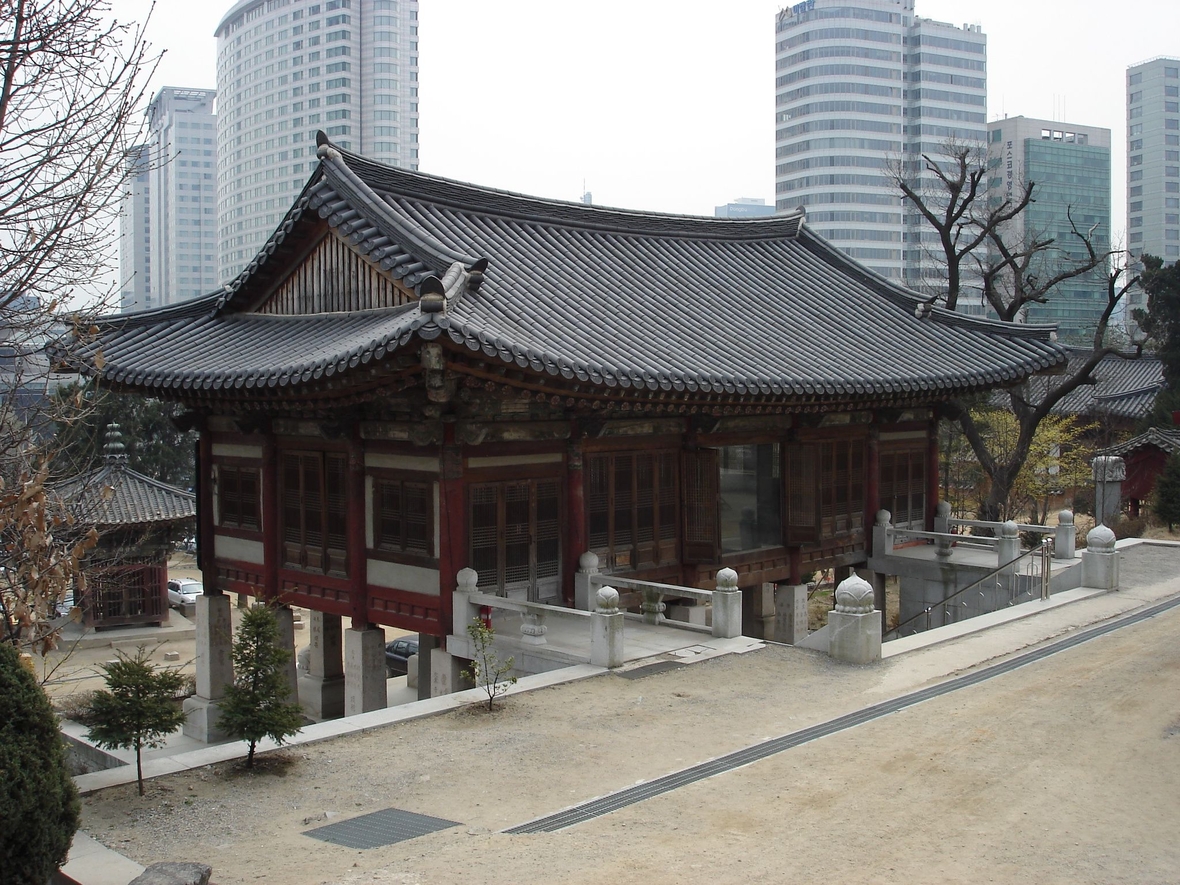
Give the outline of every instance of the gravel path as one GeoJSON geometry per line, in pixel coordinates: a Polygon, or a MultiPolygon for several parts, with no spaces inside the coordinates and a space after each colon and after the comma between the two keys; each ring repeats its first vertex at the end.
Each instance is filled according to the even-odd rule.
{"type": "MultiPolygon", "coordinates": [[[[571,805],[944,679],[961,657],[967,667],[994,656],[998,634],[901,656],[872,667],[843,667],[818,654],[774,646],[632,681],[609,675],[512,697],[493,715],[472,709],[281,752],[252,774],[229,764],[156,779],[140,801],[132,784],[85,798],[83,829],[136,861],[199,860],[212,864],[217,883],[519,883],[523,882],[702,883],[764,881],[982,882],[1169,882],[1180,868],[1180,646],[1178,609],[1030,666],[557,833],[510,837],[498,831],[571,805]],[[462,821],[462,826],[391,846],[357,852],[301,835],[313,826],[391,807],[462,821]]],[[[1124,584],[1176,576],[1180,551],[1141,547],[1123,562],[1124,584]]],[[[1095,600],[1062,609],[1062,632],[1095,600]]]]}

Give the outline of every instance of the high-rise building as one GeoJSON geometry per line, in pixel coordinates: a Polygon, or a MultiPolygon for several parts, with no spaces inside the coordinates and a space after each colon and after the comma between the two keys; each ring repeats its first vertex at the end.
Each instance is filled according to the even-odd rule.
{"type": "Polygon", "coordinates": [[[127,158],[127,177],[124,181],[120,207],[119,269],[120,279],[120,308],[123,312],[144,309],[152,304],[151,265],[150,187],[149,183],[150,149],[146,143],[133,147],[127,158]]]}
{"type": "Polygon", "coordinates": [[[221,280],[231,278],[253,257],[278,225],[316,162],[315,132],[322,129],[339,145],[385,163],[418,168],[418,1],[412,0],[244,0],[232,7],[217,27],[219,115],[218,144],[218,207],[221,280]]]}
{"type": "Polygon", "coordinates": [[[1180,259],[1180,59],[1160,57],[1129,67],[1127,73],[1127,136],[1128,158],[1127,193],[1127,245],[1132,254],[1151,254],[1171,262],[1180,259]]]}
{"type": "Polygon", "coordinates": [[[148,106],[148,140],[129,154],[129,175],[123,190],[120,247],[121,306],[124,311],[158,307],[205,294],[218,285],[217,262],[216,171],[216,120],[213,90],[164,87],[148,106]]]}
{"type": "MultiPolygon", "coordinates": [[[[1044,279],[1087,257],[1085,246],[1072,229],[1093,237],[1093,244],[1100,253],[1108,252],[1111,234],[1111,133],[1109,129],[1018,116],[989,123],[988,195],[993,204],[1019,199],[1023,181],[1035,182],[1034,200],[1004,231],[1007,243],[1013,244],[1052,239],[1052,245],[1038,257],[1041,267],[1031,269],[1044,279]]],[[[1102,270],[1063,281],[1051,291],[1048,303],[1028,305],[1027,322],[1057,324],[1060,339],[1066,343],[1087,344],[1106,305],[1106,281],[1102,270]]]]}
{"type": "Polygon", "coordinates": [[[940,155],[949,143],[978,150],[981,160],[986,144],[986,39],[978,25],[956,26],[917,17],[913,0],[809,0],[781,10],[776,19],[776,209],[782,212],[805,206],[809,226],[842,250],[884,276],[920,287],[924,276],[940,276],[928,228],[911,206],[904,205],[895,180],[895,170],[902,170],[922,188],[926,183],[922,154],[940,155]]]}
{"type": "Polygon", "coordinates": [[[749,218],[769,216],[774,214],[776,208],[770,205],[760,198],[741,197],[721,206],[715,206],[715,217],[730,218],[749,218]]]}

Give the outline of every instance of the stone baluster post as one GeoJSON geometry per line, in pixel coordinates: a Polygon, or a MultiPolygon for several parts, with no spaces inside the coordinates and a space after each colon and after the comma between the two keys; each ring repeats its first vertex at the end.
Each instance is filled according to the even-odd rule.
{"type": "Polygon", "coordinates": [[[666,605],[661,598],[662,594],[660,590],[652,588],[642,588],[641,593],[641,601],[640,608],[645,623],[651,625],[657,625],[666,619],[663,613],[666,609],[666,605]]]}
{"type": "Polygon", "coordinates": [[[521,640],[522,644],[537,646],[548,644],[545,636],[547,629],[544,623],[545,615],[544,611],[527,611],[521,613],[521,640]]]}
{"type": "Polygon", "coordinates": [[[723,568],[717,574],[716,590],[712,594],[712,636],[720,638],[732,638],[742,635],[742,617],[741,592],[738,587],[738,575],[732,568],[723,568]]]}
{"type": "MultiPolygon", "coordinates": [[[[1002,567],[1018,558],[1020,554],[1020,546],[1019,531],[1016,523],[1008,519],[1000,528],[1000,533],[996,543],[997,563],[997,568],[1002,567]]],[[[1014,572],[1015,566],[1004,570],[1003,574],[1009,575],[1014,572]]]]}
{"type": "Polygon", "coordinates": [[[578,569],[574,576],[575,608],[581,611],[588,611],[593,612],[595,608],[595,594],[589,577],[599,573],[599,558],[595,553],[586,551],[579,558],[578,569]]]}
{"type": "Polygon", "coordinates": [[[854,573],[838,585],[835,592],[836,608],[828,615],[829,653],[833,659],[848,663],[859,664],[873,663],[880,660],[882,643],[880,614],[874,610],[874,587],[854,573]]]}
{"type": "Polygon", "coordinates": [[[1084,587],[1111,590],[1117,590],[1119,586],[1119,554],[1116,548],[1116,536],[1110,528],[1104,525],[1098,525],[1087,534],[1087,546],[1082,555],[1083,583],[1084,587]]]}
{"type": "Polygon", "coordinates": [[[873,551],[875,556],[888,556],[893,554],[893,537],[890,531],[891,525],[891,513],[887,510],[882,509],[876,513],[876,522],[873,528],[873,551]]]}
{"type": "Polygon", "coordinates": [[[621,666],[624,661],[624,617],[618,606],[619,594],[613,587],[601,587],[596,594],[596,609],[591,615],[591,663],[595,666],[614,668],[621,666]]]}
{"type": "MultiPolygon", "coordinates": [[[[941,501],[937,504],[933,523],[934,531],[938,533],[949,534],[950,528],[951,508],[949,502],[941,501]]],[[[937,538],[936,543],[936,556],[947,560],[952,554],[952,541],[948,538],[937,538]]]]}
{"type": "Polygon", "coordinates": [[[471,602],[471,597],[478,592],[478,574],[473,568],[463,568],[457,573],[456,586],[452,611],[452,634],[461,637],[467,637],[467,628],[479,614],[479,607],[471,602]]]}
{"type": "Polygon", "coordinates": [[[1055,531],[1054,540],[1054,559],[1063,560],[1071,560],[1075,558],[1076,548],[1076,530],[1073,512],[1067,509],[1059,512],[1058,517],[1058,524],[1055,531]]]}

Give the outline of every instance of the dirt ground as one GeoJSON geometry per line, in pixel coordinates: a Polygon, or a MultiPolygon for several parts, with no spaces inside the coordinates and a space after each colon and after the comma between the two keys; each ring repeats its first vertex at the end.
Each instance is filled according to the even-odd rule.
{"type": "MultiPolygon", "coordinates": [[[[495,715],[466,710],[273,754],[254,774],[229,764],[156,779],[141,801],[130,784],[84,798],[83,830],[136,861],[197,860],[212,864],[216,882],[347,883],[699,883],[807,881],[937,883],[1175,882],[1180,874],[1180,610],[1175,609],[1031,665],[551,835],[509,836],[499,831],[577,803],[842,714],[945,678],[949,643],[863,668],[836,664],[823,655],[775,645],[629,681],[610,674],[509,698],[495,715]],[[392,807],[447,818],[460,826],[387,847],[356,851],[311,839],[302,832],[322,824],[392,807]]],[[[1129,577],[1156,583],[1177,578],[1180,551],[1126,567],[1129,577]]]]}

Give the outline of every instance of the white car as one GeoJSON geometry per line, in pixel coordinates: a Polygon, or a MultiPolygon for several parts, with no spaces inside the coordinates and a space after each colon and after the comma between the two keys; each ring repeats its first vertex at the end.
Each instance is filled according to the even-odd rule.
{"type": "Polygon", "coordinates": [[[203,595],[203,584],[199,581],[188,579],[169,580],[167,589],[169,605],[179,607],[195,604],[197,596],[203,595]]]}

